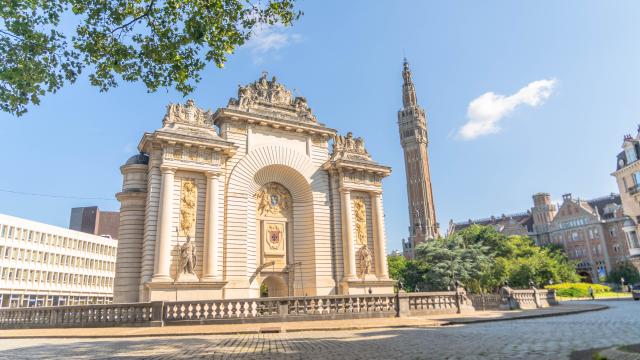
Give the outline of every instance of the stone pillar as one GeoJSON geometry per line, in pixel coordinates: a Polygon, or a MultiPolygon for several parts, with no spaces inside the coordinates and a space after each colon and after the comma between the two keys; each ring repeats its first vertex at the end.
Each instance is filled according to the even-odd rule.
{"type": "Polygon", "coordinates": [[[350,190],[346,189],[340,189],[341,196],[342,212],[342,230],[343,250],[344,276],[345,280],[355,279],[356,271],[355,256],[353,246],[353,229],[352,216],[351,203],[350,190]]]}
{"type": "Polygon", "coordinates": [[[388,277],[386,259],[384,221],[384,215],[382,207],[381,192],[370,192],[372,211],[374,222],[374,254],[376,262],[375,267],[376,276],[380,279],[387,279],[388,277]]]}
{"type": "Polygon", "coordinates": [[[212,172],[207,172],[207,186],[205,218],[205,252],[203,281],[209,281],[218,280],[217,262],[218,234],[218,215],[217,211],[218,207],[218,173],[212,172]]]}
{"type": "Polygon", "coordinates": [[[156,240],[155,262],[154,267],[154,274],[152,278],[152,282],[169,282],[173,280],[170,275],[171,236],[172,231],[173,195],[175,168],[166,167],[162,167],[161,197],[160,199],[158,228],[156,240]]]}

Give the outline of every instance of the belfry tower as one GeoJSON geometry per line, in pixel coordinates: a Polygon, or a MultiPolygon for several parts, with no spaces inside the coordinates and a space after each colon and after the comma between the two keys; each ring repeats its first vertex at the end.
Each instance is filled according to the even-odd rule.
{"type": "Polygon", "coordinates": [[[410,225],[409,229],[410,233],[408,241],[403,243],[403,253],[408,258],[414,258],[416,245],[439,236],[439,227],[436,218],[429,167],[428,147],[428,138],[425,110],[418,105],[415,89],[407,60],[405,58],[403,66],[403,107],[398,113],[398,123],[401,142],[404,152],[410,225]]]}

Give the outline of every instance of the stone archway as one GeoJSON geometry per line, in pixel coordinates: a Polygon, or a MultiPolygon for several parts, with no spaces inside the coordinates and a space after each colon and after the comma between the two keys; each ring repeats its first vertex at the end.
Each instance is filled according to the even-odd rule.
{"type": "Polygon", "coordinates": [[[288,296],[288,287],[286,283],[282,277],[274,275],[270,275],[263,280],[261,284],[260,290],[260,297],[284,297],[288,296]]]}
{"type": "Polygon", "coordinates": [[[592,283],[592,279],[591,275],[588,270],[578,270],[577,273],[580,277],[582,282],[588,283],[592,283]]]}

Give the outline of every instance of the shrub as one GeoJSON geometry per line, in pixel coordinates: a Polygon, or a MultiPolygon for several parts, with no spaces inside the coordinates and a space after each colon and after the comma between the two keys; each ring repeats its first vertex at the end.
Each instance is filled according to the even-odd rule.
{"type": "Polygon", "coordinates": [[[544,288],[551,290],[551,289],[556,290],[557,296],[566,297],[585,297],[589,296],[588,290],[590,286],[593,288],[595,294],[599,293],[610,292],[611,288],[607,286],[603,285],[586,283],[560,283],[562,284],[549,285],[544,288]]]}

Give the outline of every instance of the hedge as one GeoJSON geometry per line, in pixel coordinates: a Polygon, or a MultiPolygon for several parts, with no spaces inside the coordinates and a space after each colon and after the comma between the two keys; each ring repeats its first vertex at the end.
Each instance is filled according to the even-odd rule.
{"type": "Polygon", "coordinates": [[[588,289],[591,286],[596,294],[599,293],[610,292],[611,288],[607,286],[603,285],[586,283],[560,283],[562,284],[550,285],[544,287],[549,290],[553,289],[556,290],[556,295],[563,297],[588,297],[589,293],[588,289]]]}

